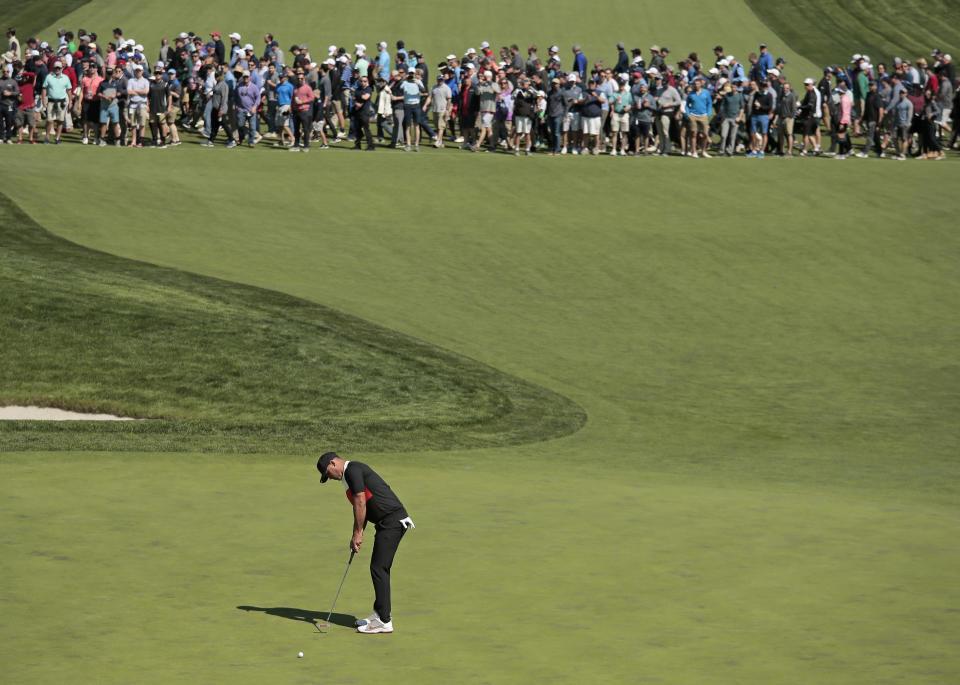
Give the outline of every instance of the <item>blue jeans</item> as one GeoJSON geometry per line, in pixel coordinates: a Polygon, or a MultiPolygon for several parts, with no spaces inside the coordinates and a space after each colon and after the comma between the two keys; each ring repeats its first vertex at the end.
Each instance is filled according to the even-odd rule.
{"type": "Polygon", "coordinates": [[[203,113],[204,126],[203,133],[204,137],[209,139],[211,136],[211,125],[212,103],[212,98],[208,98],[204,106],[203,113]]]}
{"type": "Polygon", "coordinates": [[[549,118],[549,124],[550,132],[553,137],[554,148],[554,152],[558,153],[561,151],[563,143],[563,129],[564,115],[549,118]]]}
{"type": "Polygon", "coordinates": [[[258,120],[256,112],[249,113],[240,111],[238,111],[240,130],[247,129],[249,143],[253,144],[255,140],[255,136],[258,128],[258,120]]]}

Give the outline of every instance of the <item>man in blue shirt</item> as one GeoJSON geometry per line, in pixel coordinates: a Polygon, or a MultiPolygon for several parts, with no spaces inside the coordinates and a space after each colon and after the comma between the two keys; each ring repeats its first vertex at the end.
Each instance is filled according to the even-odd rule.
{"type": "Polygon", "coordinates": [[[703,157],[710,158],[707,148],[709,141],[709,119],[712,114],[712,98],[711,93],[703,89],[703,76],[697,76],[694,80],[694,90],[686,95],[686,105],[688,117],[687,123],[688,131],[691,137],[691,157],[698,158],[698,147],[703,157]]]}
{"type": "Polygon", "coordinates": [[[586,81],[587,59],[584,54],[583,54],[579,45],[574,45],[572,49],[574,56],[574,61],[573,70],[578,72],[581,82],[586,81]]]}
{"type": "Polygon", "coordinates": [[[760,45],[760,54],[757,61],[757,65],[760,71],[761,78],[766,78],[767,70],[774,68],[774,64],[772,55],[768,51],[766,43],[760,45]]]}
{"type": "Polygon", "coordinates": [[[280,141],[279,146],[286,146],[288,139],[291,145],[294,137],[290,127],[291,106],[294,88],[289,79],[289,73],[285,70],[280,76],[280,84],[276,87],[277,103],[276,128],[280,130],[280,141]]]}

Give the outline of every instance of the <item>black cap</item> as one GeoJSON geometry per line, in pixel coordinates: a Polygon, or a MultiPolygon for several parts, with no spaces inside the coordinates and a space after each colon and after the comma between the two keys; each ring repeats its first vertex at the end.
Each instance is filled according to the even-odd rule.
{"type": "Polygon", "coordinates": [[[326,470],[329,464],[334,458],[338,458],[338,454],[334,452],[329,452],[323,454],[319,459],[317,463],[317,469],[322,474],[321,483],[325,483],[328,479],[326,472],[326,470]]]}
{"type": "Polygon", "coordinates": [[[714,51],[723,51],[723,47],[721,45],[717,45],[716,47],[715,45],[714,51]]]}

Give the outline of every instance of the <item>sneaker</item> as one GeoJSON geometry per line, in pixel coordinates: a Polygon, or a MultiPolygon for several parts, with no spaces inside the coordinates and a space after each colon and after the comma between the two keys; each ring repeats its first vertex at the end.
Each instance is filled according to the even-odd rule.
{"type": "Polygon", "coordinates": [[[710,158],[713,156],[708,153],[708,152],[705,151],[700,155],[704,158],[710,158]]]}
{"type": "Polygon", "coordinates": [[[232,140],[228,142],[225,147],[228,149],[235,147],[238,144],[234,141],[232,140]]]}
{"type": "Polygon", "coordinates": [[[407,145],[403,147],[403,149],[408,152],[412,150],[411,146],[407,145]]]}
{"type": "Polygon", "coordinates": [[[867,158],[868,156],[869,155],[863,152],[860,152],[855,155],[859,158],[867,158]]]}
{"type": "Polygon", "coordinates": [[[805,149],[800,151],[799,156],[804,157],[808,155],[807,151],[805,149]]]}
{"type": "Polygon", "coordinates": [[[531,156],[531,150],[527,149],[526,151],[525,149],[525,156],[531,156]]]}
{"type": "Polygon", "coordinates": [[[559,154],[564,155],[568,154],[567,153],[567,148],[562,148],[559,154]]]}
{"type": "Polygon", "coordinates": [[[691,153],[687,153],[689,156],[695,159],[699,158],[699,156],[697,152],[693,152],[691,153]]]}
{"type": "Polygon", "coordinates": [[[255,132],[254,144],[260,142],[264,136],[258,132],[255,132]]]}
{"type": "Polygon", "coordinates": [[[570,154],[577,155],[579,154],[579,149],[572,149],[570,154]]]}
{"type": "Polygon", "coordinates": [[[835,155],[834,159],[839,160],[843,160],[847,158],[847,155],[843,154],[839,154],[835,155]]]}
{"type": "Polygon", "coordinates": [[[357,619],[355,622],[355,626],[357,627],[369,624],[374,619],[379,621],[379,616],[375,611],[371,615],[366,618],[362,619],[357,619]]]}
{"type": "Polygon", "coordinates": [[[748,158],[753,158],[757,157],[757,153],[751,151],[744,155],[748,158]]]}
{"type": "Polygon", "coordinates": [[[415,145],[414,147],[414,151],[417,152],[419,152],[419,145],[415,145]]]}
{"type": "Polygon", "coordinates": [[[301,152],[306,153],[307,153],[311,150],[309,149],[311,148],[304,146],[300,148],[301,152]]]}
{"type": "Polygon", "coordinates": [[[903,161],[907,159],[906,158],[905,156],[901,154],[902,155],[897,155],[897,156],[893,158],[899,161],[903,161]]]}
{"type": "Polygon", "coordinates": [[[329,145],[325,144],[324,144],[320,146],[320,149],[329,149],[329,145]]]}
{"type": "Polygon", "coordinates": [[[465,141],[463,137],[464,136],[459,136],[453,141],[456,143],[464,143],[465,141]]]}
{"type": "Polygon", "coordinates": [[[297,146],[293,146],[288,149],[289,152],[299,152],[300,150],[301,149],[297,146]]]}
{"type": "Polygon", "coordinates": [[[380,620],[379,617],[371,617],[366,624],[357,627],[356,630],[361,633],[368,634],[386,634],[393,632],[392,620],[385,623],[380,620]]]}
{"type": "Polygon", "coordinates": [[[83,137],[81,141],[81,142],[83,145],[87,145],[89,143],[89,139],[87,137],[83,137]]]}
{"type": "Polygon", "coordinates": [[[100,147],[106,147],[107,145],[106,141],[102,140],[100,140],[97,145],[100,147]]]}
{"type": "Polygon", "coordinates": [[[763,158],[765,157],[765,153],[763,152],[758,152],[756,155],[757,158],[763,158]]]}

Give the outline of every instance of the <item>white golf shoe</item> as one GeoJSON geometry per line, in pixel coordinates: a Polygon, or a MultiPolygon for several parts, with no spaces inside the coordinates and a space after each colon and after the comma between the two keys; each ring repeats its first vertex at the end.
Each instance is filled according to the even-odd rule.
{"type": "Polygon", "coordinates": [[[357,632],[367,634],[392,633],[393,629],[392,620],[385,623],[375,616],[371,616],[366,624],[357,627],[357,632]]]}
{"type": "Polygon", "coordinates": [[[365,618],[361,619],[357,619],[355,622],[355,626],[359,627],[368,624],[371,620],[375,619],[379,620],[379,615],[375,612],[369,616],[365,618]]]}

